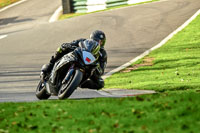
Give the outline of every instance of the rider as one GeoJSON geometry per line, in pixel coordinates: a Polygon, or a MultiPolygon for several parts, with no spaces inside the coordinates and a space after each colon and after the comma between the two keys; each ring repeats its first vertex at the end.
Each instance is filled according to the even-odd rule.
{"type": "MultiPolygon", "coordinates": [[[[90,38],[91,39],[97,41],[100,45],[101,46],[100,51],[100,55],[98,59],[99,67],[95,70],[93,74],[90,78],[90,79],[83,83],[80,87],[83,88],[98,89],[96,90],[103,88],[104,86],[104,80],[100,77],[103,75],[107,62],[107,54],[104,48],[105,43],[106,41],[106,37],[104,32],[99,30],[95,30],[95,31],[91,33],[90,38]]],[[[76,48],[79,47],[79,43],[84,41],[87,39],[80,38],[82,39],[75,40],[70,43],[63,43],[57,50],[54,56],[53,55],[48,65],[47,64],[47,68],[43,70],[44,74],[46,75],[50,73],[53,68],[54,65],[56,61],[62,57],[64,55],[72,51],[76,48]]]]}

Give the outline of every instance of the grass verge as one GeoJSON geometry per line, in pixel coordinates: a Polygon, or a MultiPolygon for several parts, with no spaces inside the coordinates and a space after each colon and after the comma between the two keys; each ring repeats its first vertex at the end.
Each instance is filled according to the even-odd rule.
{"type": "Polygon", "coordinates": [[[11,4],[20,0],[0,0],[0,8],[2,8],[11,4]]]}
{"type": "Polygon", "coordinates": [[[51,101],[45,101],[29,103],[0,103],[0,133],[30,132],[44,133],[49,132],[56,133],[67,133],[65,132],[74,133],[130,133],[167,133],[171,132],[184,133],[195,133],[199,132],[200,126],[200,105],[199,103],[200,99],[199,94],[187,91],[189,92],[178,92],[177,94],[171,93],[165,93],[150,95],[144,95],[139,97],[110,99],[106,98],[102,99],[78,100],[67,100],[59,101],[55,100],[51,101]]]}

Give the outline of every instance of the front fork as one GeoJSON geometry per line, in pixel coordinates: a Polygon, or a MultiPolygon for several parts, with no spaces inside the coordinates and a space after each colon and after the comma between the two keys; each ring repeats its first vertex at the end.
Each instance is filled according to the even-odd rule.
{"type": "Polygon", "coordinates": [[[66,76],[65,77],[62,82],[62,84],[63,84],[67,83],[70,79],[71,76],[74,72],[75,71],[74,64],[72,64],[72,65],[69,69],[66,76]]]}
{"type": "Polygon", "coordinates": [[[47,82],[43,82],[46,88],[47,93],[50,94],[51,94],[50,87],[48,83],[47,82]]]}
{"type": "Polygon", "coordinates": [[[40,75],[40,79],[41,81],[44,85],[48,94],[51,94],[50,88],[48,83],[47,82],[46,76],[45,76],[44,72],[41,72],[40,75]]]}

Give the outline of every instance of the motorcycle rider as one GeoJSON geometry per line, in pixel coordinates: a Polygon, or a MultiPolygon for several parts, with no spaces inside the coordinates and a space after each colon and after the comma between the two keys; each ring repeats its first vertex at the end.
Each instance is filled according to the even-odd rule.
{"type": "MultiPolygon", "coordinates": [[[[97,41],[100,45],[100,54],[98,59],[99,67],[95,70],[93,74],[90,78],[90,79],[85,82],[79,86],[82,88],[98,89],[96,90],[98,90],[104,87],[104,81],[101,77],[104,73],[105,68],[107,63],[107,54],[104,48],[105,43],[106,41],[106,37],[104,32],[99,30],[95,30],[95,31],[91,33],[90,38],[91,39],[97,41]]],[[[58,60],[64,55],[72,51],[76,48],[79,47],[79,43],[80,43],[86,40],[87,39],[80,38],[82,39],[75,40],[70,43],[64,43],[59,47],[55,53],[55,55],[51,58],[49,63],[46,68],[42,70],[45,75],[50,74],[51,70],[52,70],[55,63],[58,60]]]]}

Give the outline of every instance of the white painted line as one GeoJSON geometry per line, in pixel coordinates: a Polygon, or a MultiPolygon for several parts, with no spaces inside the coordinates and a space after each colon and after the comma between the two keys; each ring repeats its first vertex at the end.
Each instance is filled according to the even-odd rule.
{"type": "Polygon", "coordinates": [[[35,92],[35,90],[31,89],[0,89],[0,93],[17,93],[30,92],[35,92]]]}
{"type": "Polygon", "coordinates": [[[49,20],[49,24],[50,23],[57,21],[62,12],[63,8],[62,10],[62,6],[60,6],[54,13],[49,20]]]}
{"type": "Polygon", "coordinates": [[[140,55],[130,61],[123,65],[109,72],[103,76],[101,77],[104,79],[108,78],[109,77],[113,74],[129,66],[138,60],[149,54],[150,52],[162,46],[163,45],[176,34],[183,29],[193,20],[200,14],[200,8],[195,14],[182,25],[180,27],[170,34],[163,40],[158,44],[150,49],[146,51],[140,55]]]}
{"type": "Polygon", "coordinates": [[[2,12],[10,8],[22,3],[28,0],[22,0],[20,1],[19,1],[10,5],[7,6],[1,9],[0,8],[0,12],[2,12]]]}
{"type": "Polygon", "coordinates": [[[8,36],[6,35],[0,35],[0,39],[6,38],[8,36]]]}

